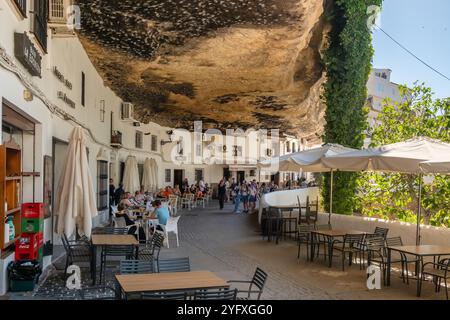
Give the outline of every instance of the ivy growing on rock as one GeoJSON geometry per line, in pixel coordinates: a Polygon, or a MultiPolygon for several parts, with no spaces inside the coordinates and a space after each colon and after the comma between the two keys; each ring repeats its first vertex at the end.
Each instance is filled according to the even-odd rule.
{"type": "MultiPolygon", "coordinates": [[[[371,31],[368,25],[369,17],[368,8],[374,5],[381,6],[383,0],[336,0],[330,17],[332,26],[329,36],[327,49],[324,54],[324,59],[327,75],[327,80],[324,86],[323,98],[327,106],[325,118],[327,123],[325,128],[324,143],[338,143],[348,147],[359,148],[363,147],[366,131],[368,126],[367,121],[368,110],[366,106],[367,94],[367,83],[372,65],[373,52],[371,31]]],[[[356,204],[356,194],[358,173],[337,172],[335,176],[335,181],[333,191],[333,212],[344,214],[352,214],[356,204]]],[[[329,211],[329,204],[330,174],[323,175],[322,193],[325,209],[329,211]]]]}

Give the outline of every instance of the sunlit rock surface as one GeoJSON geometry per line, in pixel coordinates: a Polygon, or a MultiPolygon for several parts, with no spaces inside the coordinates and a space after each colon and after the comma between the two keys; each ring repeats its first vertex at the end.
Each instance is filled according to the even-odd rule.
{"type": "Polygon", "coordinates": [[[278,128],[283,132],[305,138],[311,143],[319,141],[323,131],[325,107],[320,100],[321,85],[325,78],[321,55],[328,27],[326,16],[327,0],[105,0],[78,0],[82,14],[82,29],[79,34],[88,54],[109,86],[123,99],[135,104],[138,120],[145,122],[152,121],[165,125],[191,129],[194,121],[202,120],[205,128],[278,128]]]}

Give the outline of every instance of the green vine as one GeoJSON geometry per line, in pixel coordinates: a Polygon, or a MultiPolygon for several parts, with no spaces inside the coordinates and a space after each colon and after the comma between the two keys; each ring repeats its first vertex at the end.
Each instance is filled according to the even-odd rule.
{"type": "MultiPolygon", "coordinates": [[[[349,147],[360,148],[364,145],[365,133],[368,126],[367,121],[368,110],[366,106],[367,94],[367,83],[372,65],[373,52],[371,31],[367,25],[369,19],[368,10],[369,6],[376,5],[381,6],[383,0],[335,0],[331,17],[332,29],[328,36],[328,47],[325,52],[324,59],[327,75],[327,80],[324,86],[323,98],[327,106],[325,118],[327,123],[325,128],[324,143],[338,143],[349,147]]],[[[333,212],[343,214],[352,214],[356,205],[357,173],[337,172],[335,176],[333,192],[333,212]]],[[[330,174],[324,174],[322,188],[323,202],[326,210],[329,211],[330,174]]]]}

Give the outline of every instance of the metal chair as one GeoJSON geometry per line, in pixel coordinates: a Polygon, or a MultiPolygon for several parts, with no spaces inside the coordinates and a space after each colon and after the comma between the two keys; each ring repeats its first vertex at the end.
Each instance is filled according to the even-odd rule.
{"type": "Polygon", "coordinates": [[[143,247],[139,249],[139,256],[140,260],[145,260],[149,261],[158,262],[161,249],[163,247],[164,241],[164,235],[160,232],[156,231],[153,236],[150,243],[150,248],[146,245],[143,247]]]}
{"type": "Polygon", "coordinates": [[[177,258],[163,259],[158,260],[157,264],[158,268],[158,272],[162,273],[167,272],[188,272],[191,270],[190,265],[190,261],[189,257],[185,257],[181,258],[177,258]]]}
{"type": "Polygon", "coordinates": [[[252,292],[253,293],[257,294],[257,299],[255,300],[260,300],[261,295],[262,295],[265,284],[267,280],[267,273],[258,267],[257,267],[254,275],[252,279],[253,280],[248,281],[242,280],[231,280],[227,282],[230,283],[242,283],[249,284],[249,286],[248,290],[239,290],[238,288],[238,294],[241,293],[247,293],[247,296],[242,298],[236,298],[239,299],[245,299],[250,300],[251,296],[252,292]],[[257,290],[252,290],[253,287],[256,287],[257,290]]]}
{"type": "Polygon", "coordinates": [[[96,287],[92,287],[86,288],[79,290],[79,294],[81,299],[84,300],[118,300],[119,295],[115,288],[107,286],[98,286],[96,287]]]}
{"type": "Polygon", "coordinates": [[[171,292],[167,292],[147,293],[141,293],[141,299],[144,300],[187,300],[187,292],[181,291],[169,291],[171,292]]]}
{"type": "Polygon", "coordinates": [[[115,246],[111,246],[107,245],[109,246],[105,246],[101,253],[100,277],[100,284],[104,280],[106,276],[107,258],[110,257],[124,257],[127,259],[132,259],[135,255],[135,249],[133,246],[121,245],[115,246]]]}
{"type": "MultiPolygon", "coordinates": [[[[364,241],[364,234],[345,234],[343,241],[338,240],[334,240],[332,246],[333,244],[333,250],[340,251],[342,259],[342,271],[345,271],[345,260],[347,253],[349,258],[349,266],[352,266],[353,256],[357,257],[356,256],[360,254],[360,247],[357,245],[364,241]]],[[[360,262],[360,268],[362,268],[361,260],[360,262]]]]}
{"type": "MultiPolygon", "coordinates": [[[[323,247],[324,253],[323,253],[325,261],[326,261],[327,257],[327,247],[329,244],[328,240],[325,236],[319,235],[315,235],[317,236],[313,237],[312,241],[314,241],[314,246],[317,246],[317,251],[316,256],[320,256],[320,248],[323,247]]],[[[322,225],[315,225],[315,230],[331,230],[332,226],[329,224],[326,224],[322,225]]]]}
{"type": "Polygon", "coordinates": [[[449,300],[448,285],[447,281],[450,277],[450,259],[444,259],[437,263],[435,262],[428,262],[423,265],[422,274],[420,277],[420,288],[422,285],[423,279],[427,276],[431,276],[435,285],[435,293],[440,292],[441,283],[443,279],[446,293],[446,300],[449,300]],[[428,265],[432,267],[427,269],[428,265]]]}
{"type": "Polygon", "coordinates": [[[121,260],[120,263],[120,274],[138,274],[153,273],[154,270],[153,261],[143,260],[121,260]]]}
{"type": "Polygon", "coordinates": [[[85,262],[89,262],[89,267],[91,274],[94,270],[93,271],[91,267],[92,257],[93,257],[92,252],[92,248],[89,242],[84,240],[68,240],[67,236],[64,233],[61,238],[64,248],[66,252],[66,261],[64,271],[65,276],[67,277],[67,271],[68,267],[74,263],[85,262]]]}
{"type": "Polygon", "coordinates": [[[389,230],[388,228],[376,227],[374,233],[375,234],[383,238],[384,239],[388,238],[387,237],[388,232],[389,230]]]}
{"type": "MultiPolygon", "coordinates": [[[[406,277],[406,283],[409,284],[409,277],[408,264],[411,263],[420,263],[419,259],[416,256],[412,259],[408,259],[407,255],[403,253],[397,253],[400,255],[400,259],[403,260],[402,269],[402,278],[404,283],[405,281],[405,275],[406,277]]],[[[403,242],[401,238],[402,237],[393,237],[391,238],[386,238],[386,247],[403,246],[403,242]]],[[[387,249],[386,249],[384,254],[385,254],[387,258],[387,249]]],[[[393,260],[391,256],[391,261],[395,261],[393,260]]],[[[397,257],[396,260],[400,260],[397,257]]]]}
{"type": "Polygon", "coordinates": [[[236,300],[237,298],[238,290],[236,289],[224,289],[222,290],[199,290],[195,291],[194,296],[194,300],[236,300]]]}
{"type": "Polygon", "coordinates": [[[311,231],[315,230],[313,225],[299,225],[298,228],[297,240],[298,248],[298,261],[300,260],[301,246],[302,244],[306,244],[307,256],[307,260],[309,260],[309,249],[311,238],[311,231]]]}

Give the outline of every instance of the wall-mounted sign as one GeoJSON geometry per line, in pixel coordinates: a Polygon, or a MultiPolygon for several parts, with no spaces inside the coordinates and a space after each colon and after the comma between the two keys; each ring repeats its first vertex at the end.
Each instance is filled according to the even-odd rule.
{"type": "Polygon", "coordinates": [[[15,56],[22,64],[32,76],[36,76],[41,77],[41,61],[42,57],[41,56],[29,38],[26,33],[15,33],[14,38],[15,56]]]}
{"type": "Polygon", "coordinates": [[[57,97],[62,100],[69,106],[73,108],[75,108],[76,105],[75,102],[70,99],[64,92],[60,91],[57,92],[57,97]]]}
{"type": "Polygon", "coordinates": [[[68,80],[65,77],[59,70],[55,65],[53,68],[53,73],[59,81],[63,83],[68,89],[72,90],[72,83],[68,80]]]}

